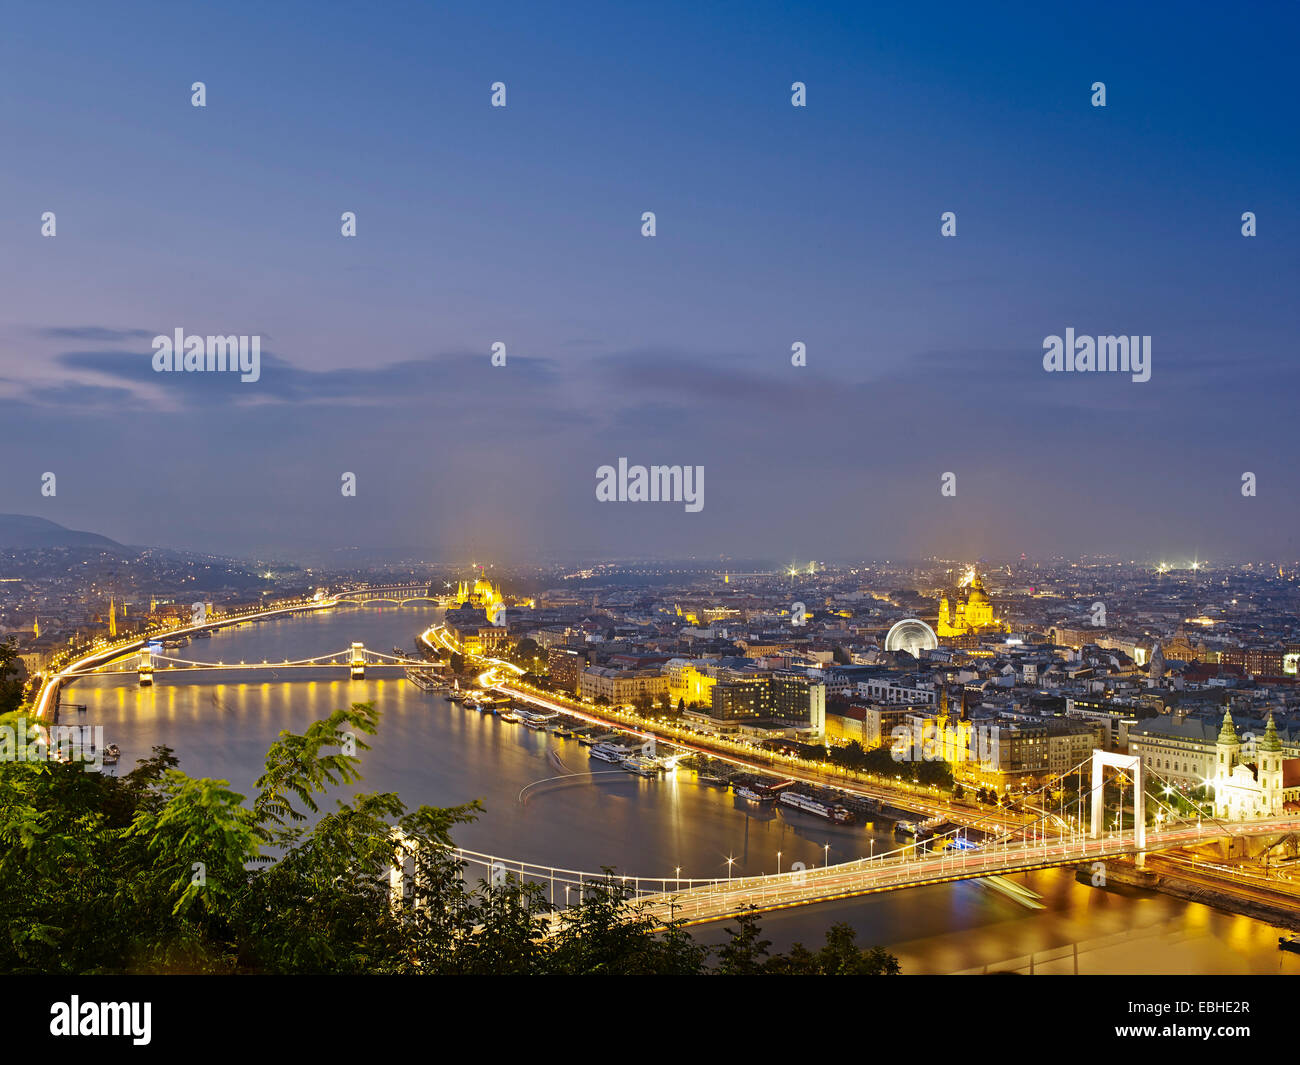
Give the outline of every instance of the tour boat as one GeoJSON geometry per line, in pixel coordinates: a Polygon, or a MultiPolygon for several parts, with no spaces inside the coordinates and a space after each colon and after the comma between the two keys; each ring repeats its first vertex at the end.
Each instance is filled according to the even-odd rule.
{"type": "Polygon", "coordinates": [[[116,765],[120,757],[120,750],[117,744],[108,744],[103,751],[103,762],[107,765],[116,765]]]}
{"type": "Polygon", "coordinates": [[[625,769],[643,776],[657,776],[663,768],[657,761],[637,755],[629,755],[621,760],[621,765],[625,769]]]}
{"type": "Polygon", "coordinates": [[[753,802],[766,803],[774,801],[774,797],[770,795],[765,795],[758,792],[747,786],[742,786],[735,789],[735,795],[740,798],[753,802]]]}
{"type": "Polygon", "coordinates": [[[621,763],[626,754],[624,749],[608,743],[597,743],[590,748],[591,756],[600,760],[612,763],[621,763]]]}
{"type": "Polygon", "coordinates": [[[789,791],[783,791],[780,795],[778,800],[781,804],[843,824],[852,823],[855,819],[851,811],[840,805],[823,803],[804,795],[789,791]]]}
{"type": "Polygon", "coordinates": [[[436,689],[437,685],[436,681],[426,673],[418,669],[408,668],[405,672],[406,679],[410,681],[423,691],[431,691],[436,689]]]}

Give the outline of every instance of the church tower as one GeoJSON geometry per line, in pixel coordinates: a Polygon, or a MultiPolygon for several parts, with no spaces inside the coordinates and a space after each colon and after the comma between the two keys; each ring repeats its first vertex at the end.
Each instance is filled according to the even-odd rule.
{"type": "Polygon", "coordinates": [[[969,718],[967,703],[967,693],[964,685],[961,692],[961,706],[959,715],[954,722],[950,720],[949,731],[952,738],[951,743],[951,757],[945,759],[954,764],[969,761],[973,758],[971,739],[972,725],[969,718]]]}
{"type": "Polygon", "coordinates": [[[1232,798],[1235,794],[1231,785],[1231,779],[1240,755],[1240,741],[1237,736],[1229,708],[1225,706],[1225,712],[1221,729],[1216,742],[1216,761],[1214,781],[1214,812],[1216,817],[1227,818],[1232,816],[1234,803],[1232,798]]]}
{"type": "Polygon", "coordinates": [[[110,602],[110,610],[108,623],[109,637],[116,637],[117,633],[116,620],[115,601],[111,597],[110,602]]]}
{"type": "Polygon", "coordinates": [[[1265,813],[1271,816],[1282,813],[1283,787],[1282,750],[1273,715],[1270,710],[1264,737],[1257,745],[1258,771],[1258,779],[1263,795],[1265,813]]]}
{"type": "Polygon", "coordinates": [[[1236,733],[1229,707],[1225,707],[1225,712],[1220,732],[1216,742],[1216,777],[1227,778],[1237,763],[1240,751],[1240,741],[1236,733]]]}
{"type": "Polygon", "coordinates": [[[936,632],[940,637],[955,635],[955,631],[952,627],[952,621],[949,600],[946,591],[941,595],[936,632]]]}

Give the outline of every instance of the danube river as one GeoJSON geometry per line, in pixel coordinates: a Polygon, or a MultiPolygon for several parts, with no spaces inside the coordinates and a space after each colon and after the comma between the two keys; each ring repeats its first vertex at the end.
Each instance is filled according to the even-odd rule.
{"type": "MultiPolygon", "coordinates": [[[[311,722],[353,702],[373,702],[382,713],[379,731],[362,757],[365,791],[396,791],[410,807],[483,801],[485,813],[456,832],[457,843],[474,850],[562,868],[598,871],[604,865],[641,878],[726,877],[752,874],[853,858],[895,847],[888,826],[834,826],[810,814],[782,809],[755,812],[729,793],[697,784],[692,771],[647,780],[595,759],[578,743],[470,711],[413,687],[393,668],[363,681],[348,681],[345,671],[287,669],[241,673],[159,674],[154,688],[138,688],[134,673],[81,680],[64,692],[64,702],[88,704],[79,722],[105,726],[105,741],[119,744],[125,773],[156,744],[171,746],[190,775],[221,778],[250,795],[268,746],[282,729],[302,733],[311,722]]],[[[1015,881],[1038,895],[1040,909],[1029,909],[1006,893],[976,881],[902,891],[764,915],[764,934],[780,949],[798,939],[813,947],[832,921],[848,921],[858,930],[859,943],[888,945],[908,973],[978,971],[1218,973],[1300,972],[1300,957],[1276,950],[1277,930],[1255,921],[1155,894],[1105,892],[1076,883],[1071,869],[1016,876],[1015,881]]],[[[253,662],[303,659],[343,649],[356,640],[379,652],[413,645],[414,636],[442,616],[433,606],[346,607],[222,631],[167,654],[196,661],[253,662]]],[[[719,924],[694,929],[703,941],[719,938],[719,924]]]]}

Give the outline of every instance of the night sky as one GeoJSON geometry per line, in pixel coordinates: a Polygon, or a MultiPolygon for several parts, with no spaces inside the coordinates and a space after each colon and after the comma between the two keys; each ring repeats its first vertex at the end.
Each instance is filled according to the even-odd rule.
{"type": "Polygon", "coordinates": [[[315,4],[7,4],[0,54],[0,511],[32,514],[127,541],[234,554],[417,550],[431,557],[521,562],[544,555],[819,558],[1107,553],[1142,559],[1300,557],[1300,481],[1294,472],[1300,149],[1293,75],[1300,16],[1292,3],[1214,11],[1207,5],[1074,5],[1074,14],[1030,6],[720,3],[354,5],[315,4]],[[151,339],[175,331],[262,336],[262,379],[153,372],[151,339]],[[1044,372],[1043,339],[1070,327],[1080,334],[1152,336],[1152,379],[1044,372]],[[597,503],[596,467],[628,461],[705,466],[705,505],[597,503]],[[358,236],[340,236],[341,212],[356,211],[358,236]],[[957,212],[957,237],[940,237],[942,212],[957,212]],[[791,107],[793,81],[807,83],[807,108],[791,107]],[[506,83],[508,107],[489,106],[494,81],[506,83]],[[57,497],[41,497],[42,472],[57,473],[57,497]],[[191,107],[192,82],[206,82],[207,107],[191,107]],[[656,212],[657,236],[641,236],[641,212],[656,212]],[[1257,474],[1258,496],[1242,498],[1242,472],[1257,474]],[[793,342],[807,344],[807,367],[790,366],[793,342]],[[40,235],[44,211],[57,213],[57,237],[40,235]],[[1258,236],[1242,237],[1242,212],[1256,213],[1258,236]],[[957,473],[956,497],[939,495],[945,471],[957,473]],[[357,474],[356,498],[340,494],[342,473],[357,474]],[[1093,82],[1105,82],[1107,107],[1091,106],[1093,82]],[[508,348],[506,367],[489,364],[496,341],[508,348]]]}

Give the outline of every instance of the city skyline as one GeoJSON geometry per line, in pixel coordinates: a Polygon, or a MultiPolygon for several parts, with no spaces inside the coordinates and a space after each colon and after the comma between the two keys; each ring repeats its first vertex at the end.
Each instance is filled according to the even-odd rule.
{"type": "Polygon", "coordinates": [[[246,4],[198,17],[153,4],[128,26],[89,4],[52,36],[35,7],[21,9],[0,52],[6,85],[25,102],[0,113],[13,161],[0,178],[0,280],[11,297],[0,317],[0,417],[19,460],[0,471],[5,508],[135,543],[243,557],[411,550],[520,563],[537,557],[1041,557],[1098,552],[1137,558],[1298,558],[1297,507],[1285,464],[1297,220],[1289,180],[1297,161],[1284,74],[1294,14],[1256,13],[1245,49],[1197,12],[945,13],[940,27],[921,14],[746,7],[746,32],[727,14],[668,4],[652,14],[541,12],[510,3],[489,37],[471,14],[410,9],[391,23],[306,6],[259,13],[251,36],[246,4]],[[151,339],[177,331],[262,338],[260,379],[153,372],[151,339]],[[597,502],[597,469],[622,459],[705,468],[704,508],[597,502]],[[1043,372],[1044,338],[1065,334],[1151,336],[1151,379],[1043,372]],[[942,212],[956,212],[957,236],[940,236],[942,212]],[[344,211],[357,213],[357,237],[340,236],[344,211]],[[490,106],[494,82],[508,86],[508,107],[490,106]],[[793,82],[807,84],[807,107],[791,107],[793,82]],[[40,236],[45,211],[57,213],[57,237],[40,236]],[[656,212],[654,239],[640,235],[643,211],[656,212]],[[1242,236],[1242,212],[1258,217],[1258,236],[1242,236]],[[202,80],[207,106],[191,107],[191,83],[202,80]],[[791,366],[793,343],[807,345],[807,366],[791,366]],[[1107,84],[1106,107],[1091,104],[1094,81],[1107,84]],[[41,495],[44,473],[58,474],[57,495],[41,495]],[[1257,495],[1242,496],[1243,473],[1257,475],[1257,495]],[[357,495],[340,495],[340,476],[352,472],[357,495]],[[956,473],[955,496],[940,495],[944,473],[956,473]]]}

